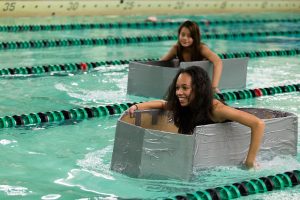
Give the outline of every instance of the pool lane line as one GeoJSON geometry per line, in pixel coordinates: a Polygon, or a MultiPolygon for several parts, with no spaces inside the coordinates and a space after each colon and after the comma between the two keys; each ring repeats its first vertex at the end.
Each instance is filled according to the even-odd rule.
{"type": "Polygon", "coordinates": [[[53,111],[41,112],[26,114],[7,116],[0,118],[0,128],[9,128],[27,125],[36,125],[54,122],[63,122],[69,120],[78,120],[76,121],[85,120],[91,118],[101,117],[123,113],[126,110],[132,105],[137,102],[132,103],[126,103],[116,104],[101,106],[90,107],[74,108],[69,110],[53,111]]]}
{"type": "MultiPolygon", "coordinates": [[[[128,22],[106,23],[81,23],[73,24],[75,23],[69,24],[44,24],[46,25],[39,24],[17,25],[4,25],[0,26],[0,32],[23,32],[28,31],[32,32],[43,31],[58,31],[73,30],[96,29],[130,28],[137,28],[142,29],[140,28],[171,27],[176,27],[180,26],[183,21],[177,22],[179,21],[168,21],[148,22],[128,22]]],[[[268,23],[284,23],[282,22],[296,23],[300,21],[300,18],[290,18],[282,19],[278,18],[276,19],[237,19],[225,20],[219,19],[215,20],[211,19],[204,19],[194,20],[201,26],[211,26],[222,25],[241,24],[245,24],[268,23]]]]}
{"type": "MultiPolygon", "coordinates": [[[[24,67],[6,68],[0,69],[0,77],[18,77],[15,75],[20,75],[24,76],[29,77],[28,75],[50,75],[54,72],[63,72],[67,73],[82,72],[90,71],[98,67],[110,65],[121,65],[128,64],[132,61],[156,61],[160,58],[145,58],[143,59],[135,59],[121,60],[101,61],[91,62],[69,63],[61,64],[43,65],[24,67]]],[[[253,58],[261,57],[278,56],[295,56],[300,54],[300,49],[297,48],[293,49],[272,50],[252,51],[239,52],[225,53],[221,53],[217,54],[223,59],[238,58],[246,57],[253,58]]]]}
{"type": "MultiPolygon", "coordinates": [[[[127,110],[131,106],[137,102],[129,102],[127,103],[117,103],[109,105],[90,107],[74,108],[69,110],[53,111],[33,113],[0,117],[0,128],[10,128],[22,126],[27,125],[36,125],[55,122],[62,122],[70,120],[85,120],[87,119],[120,114],[127,110]]],[[[234,101],[244,99],[248,99],[271,95],[294,92],[300,92],[300,83],[296,84],[286,85],[263,88],[248,89],[219,93],[215,94],[215,98],[220,100],[227,101],[234,101]]]]}
{"type": "MultiPolygon", "coordinates": [[[[18,41],[12,41],[0,42],[0,50],[17,49],[42,48],[59,47],[82,46],[92,46],[115,45],[135,44],[139,43],[154,42],[177,40],[177,33],[172,35],[146,35],[131,37],[119,37],[97,38],[90,38],[74,39],[72,38],[68,39],[46,40],[48,39],[42,40],[18,41]]],[[[300,34],[300,30],[296,30],[292,31],[249,31],[245,32],[223,33],[205,33],[201,35],[202,39],[231,39],[251,37],[281,36],[285,36],[298,35],[300,34]]]]}
{"type": "Polygon", "coordinates": [[[235,91],[223,92],[219,93],[215,93],[214,96],[217,99],[225,101],[234,101],[244,99],[248,99],[255,98],[263,96],[268,96],[277,94],[295,92],[299,92],[300,90],[300,83],[296,84],[284,85],[276,86],[261,88],[247,89],[235,91]]]}
{"type": "Polygon", "coordinates": [[[278,190],[281,190],[299,185],[300,183],[300,170],[293,170],[274,175],[266,176],[249,180],[246,180],[241,182],[237,182],[229,185],[201,190],[199,190],[193,193],[188,193],[169,198],[165,198],[164,200],[227,200],[239,198],[243,196],[265,193],[278,190]]]}

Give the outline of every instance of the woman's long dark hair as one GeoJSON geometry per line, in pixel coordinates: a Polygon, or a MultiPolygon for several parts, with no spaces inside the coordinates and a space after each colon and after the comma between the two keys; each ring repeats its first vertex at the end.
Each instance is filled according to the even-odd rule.
{"type": "Polygon", "coordinates": [[[200,47],[199,47],[201,43],[201,36],[199,27],[196,22],[190,21],[188,20],[183,23],[180,26],[178,30],[178,34],[177,49],[177,55],[179,59],[180,62],[184,62],[183,55],[182,55],[184,47],[180,44],[179,40],[179,36],[181,31],[183,27],[187,28],[190,32],[193,39],[192,49],[191,53],[192,53],[191,57],[191,61],[199,61],[203,60],[203,58],[200,54],[200,47]]]}
{"type": "Polygon", "coordinates": [[[178,132],[184,134],[191,134],[196,126],[199,125],[211,123],[212,104],[213,98],[213,93],[209,76],[205,70],[198,66],[192,66],[182,69],[180,69],[173,80],[173,81],[169,88],[166,98],[167,104],[167,108],[172,111],[175,125],[179,128],[178,132]],[[176,84],[179,74],[185,73],[191,76],[192,80],[192,92],[194,93],[194,97],[188,106],[182,107],[179,102],[178,98],[176,95],[176,84]]]}

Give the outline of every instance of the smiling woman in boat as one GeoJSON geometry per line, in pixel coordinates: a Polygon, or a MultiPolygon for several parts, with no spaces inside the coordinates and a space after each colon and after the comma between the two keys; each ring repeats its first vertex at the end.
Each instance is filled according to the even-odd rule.
{"type": "Polygon", "coordinates": [[[132,106],[127,110],[132,117],[136,110],[157,109],[165,109],[171,111],[173,115],[174,124],[178,127],[178,132],[182,134],[192,134],[195,127],[201,125],[216,123],[220,123],[228,121],[235,121],[249,127],[251,130],[251,140],[247,156],[244,164],[249,168],[255,167],[255,159],[258,152],[263,135],[265,126],[264,121],[253,115],[248,113],[228,106],[218,100],[213,99],[213,92],[211,88],[211,82],[206,71],[199,67],[195,66],[192,66],[184,69],[180,69],[169,88],[166,100],[157,100],[136,104],[132,106]]]}

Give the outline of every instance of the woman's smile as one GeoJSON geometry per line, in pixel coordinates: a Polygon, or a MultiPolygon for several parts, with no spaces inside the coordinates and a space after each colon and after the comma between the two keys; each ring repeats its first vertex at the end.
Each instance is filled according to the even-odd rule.
{"type": "Polygon", "coordinates": [[[185,106],[189,105],[190,101],[193,100],[192,80],[192,79],[190,75],[186,73],[183,73],[179,75],[176,84],[176,95],[181,106],[185,106]]]}

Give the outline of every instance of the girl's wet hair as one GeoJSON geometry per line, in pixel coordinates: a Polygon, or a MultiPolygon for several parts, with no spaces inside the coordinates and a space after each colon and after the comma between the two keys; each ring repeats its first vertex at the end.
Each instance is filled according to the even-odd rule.
{"type": "Polygon", "coordinates": [[[205,70],[198,66],[193,66],[182,69],[180,69],[173,80],[173,81],[169,88],[168,92],[166,96],[167,106],[169,110],[173,112],[174,120],[175,125],[179,128],[179,132],[185,134],[192,134],[194,128],[198,125],[211,123],[211,119],[213,95],[210,78],[205,70]],[[176,84],[179,74],[185,73],[191,76],[192,82],[192,91],[194,94],[194,99],[190,102],[188,106],[182,107],[179,102],[178,98],[176,95],[176,84]]]}

